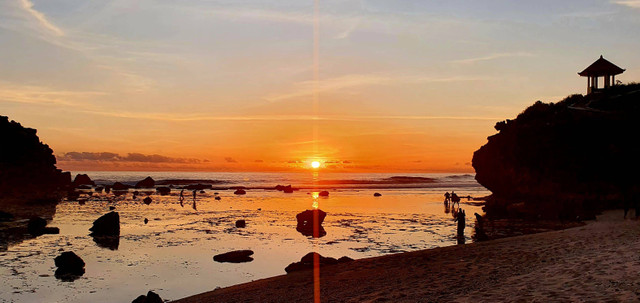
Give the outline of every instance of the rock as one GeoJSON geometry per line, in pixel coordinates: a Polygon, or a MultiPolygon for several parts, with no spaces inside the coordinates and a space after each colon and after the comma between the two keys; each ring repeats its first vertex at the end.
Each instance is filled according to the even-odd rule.
{"type": "Polygon", "coordinates": [[[83,186],[81,185],[95,186],[95,182],[91,180],[89,176],[86,174],[79,174],[74,178],[73,185],[74,187],[83,186]]]}
{"type": "Polygon", "coordinates": [[[374,192],[374,197],[379,197],[383,195],[381,194],[376,192],[375,194],[374,192]]]}
{"type": "Polygon", "coordinates": [[[111,189],[111,186],[107,185],[104,187],[105,193],[109,194],[107,193],[110,193],[111,189]]]}
{"type": "Polygon", "coordinates": [[[78,199],[78,204],[81,205],[85,205],[86,203],[86,199],[78,199]]]}
{"type": "Polygon", "coordinates": [[[109,210],[114,210],[117,208],[114,206],[109,206],[109,210]]]}
{"type": "Polygon", "coordinates": [[[285,268],[285,271],[288,273],[305,270],[313,269],[316,257],[317,257],[318,263],[320,267],[328,265],[331,265],[353,261],[354,260],[350,258],[345,256],[337,260],[334,258],[328,257],[324,257],[319,254],[315,252],[310,252],[301,258],[300,262],[296,262],[292,263],[285,268]]]}
{"type": "Polygon", "coordinates": [[[71,190],[67,192],[67,200],[70,201],[74,201],[78,199],[81,193],[71,190]]]}
{"type": "Polygon", "coordinates": [[[238,220],[235,222],[235,226],[238,228],[245,228],[246,226],[246,221],[244,220],[238,220]]]}
{"type": "Polygon", "coordinates": [[[144,220],[145,225],[146,224],[150,221],[146,218],[144,220]]]}
{"type": "Polygon", "coordinates": [[[294,190],[291,185],[284,186],[282,185],[278,185],[274,188],[279,191],[283,191],[285,193],[293,193],[294,190]]]}
{"type": "Polygon", "coordinates": [[[60,255],[54,259],[55,266],[58,267],[55,273],[55,277],[61,280],[66,281],[73,281],[81,276],[85,273],[84,267],[85,263],[82,259],[73,252],[69,251],[70,252],[64,252],[60,255]]]}
{"type": "Polygon", "coordinates": [[[242,195],[246,194],[246,191],[243,189],[238,189],[233,193],[237,195],[242,195]]]}
{"type": "Polygon", "coordinates": [[[30,234],[34,236],[38,236],[44,234],[44,230],[48,222],[44,219],[39,217],[34,217],[29,220],[27,227],[27,230],[30,234]]]}
{"type": "Polygon", "coordinates": [[[217,200],[221,200],[221,197],[219,196],[217,196],[213,199],[217,200]]]}
{"type": "Polygon", "coordinates": [[[98,186],[94,188],[94,191],[97,193],[102,193],[104,189],[104,186],[98,186]]]}
{"type": "Polygon", "coordinates": [[[159,194],[163,196],[168,195],[170,194],[171,190],[171,188],[169,187],[160,187],[156,188],[156,190],[159,194]]]}
{"type": "Polygon", "coordinates": [[[152,199],[149,197],[147,197],[143,199],[143,202],[148,205],[152,203],[152,199]]]}
{"type": "Polygon", "coordinates": [[[91,235],[98,236],[120,236],[120,227],[119,214],[116,212],[111,212],[102,216],[93,222],[93,226],[88,230],[92,231],[91,235]]]}
{"type": "Polygon", "coordinates": [[[56,168],[56,159],[50,147],[42,143],[35,129],[25,128],[19,122],[11,121],[5,116],[0,116],[0,137],[3,143],[0,149],[0,194],[3,198],[17,198],[15,203],[22,203],[26,204],[30,202],[47,203],[57,203],[71,186],[71,175],[56,168]]]}
{"type": "Polygon", "coordinates": [[[326,212],[319,209],[313,210],[307,210],[296,215],[297,225],[296,230],[306,236],[318,237],[322,237],[326,235],[326,232],[322,226],[322,224],[326,216],[326,212]],[[318,226],[317,232],[314,232],[314,226],[318,226]]]}
{"type": "Polygon", "coordinates": [[[320,193],[319,191],[319,196],[321,196],[325,197],[329,196],[329,192],[327,191],[321,191],[320,193]]]}
{"type": "Polygon", "coordinates": [[[214,261],[219,262],[238,263],[249,262],[253,260],[250,256],[254,254],[255,253],[251,250],[238,250],[216,255],[213,257],[214,261]]]}
{"type": "Polygon", "coordinates": [[[153,188],[155,185],[155,181],[149,176],[144,179],[136,183],[135,188],[153,188]]]}
{"type": "Polygon", "coordinates": [[[159,295],[151,291],[149,291],[145,297],[145,295],[141,295],[131,302],[134,303],[162,303],[164,302],[159,295]]]}
{"type": "Polygon", "coordinates": [[[115,182],[111,187],[112,190],[117,191],[127,191],[131,186],[124,184],[120,182],[115,182]]]}

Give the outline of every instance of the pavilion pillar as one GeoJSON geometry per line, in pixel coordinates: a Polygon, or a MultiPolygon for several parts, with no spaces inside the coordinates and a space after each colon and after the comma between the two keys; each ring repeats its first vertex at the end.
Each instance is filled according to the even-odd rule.
{"type": "Polygon", "coordinates": [[[615,75],[610,76],[612,77],[611,84],[613,87],[615,84],[615,75]]]}
{"type": "Polygon", "coordinates": [[[604,80],[604,88],[606,89],[610,87],[610,75],[605,75],[604,80]]]}

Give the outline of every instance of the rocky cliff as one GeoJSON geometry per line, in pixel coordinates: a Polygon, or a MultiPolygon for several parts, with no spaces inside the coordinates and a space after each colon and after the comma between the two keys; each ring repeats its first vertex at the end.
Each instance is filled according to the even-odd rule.
{"type": "Polygon", "coordinates": [[[17,201],[30,202],[44,202],[53,201],[70,185],[70,173],[64,173],[56,167],[56,159],[48,145],[41,143],[35,129],[22,127],[19,122],[9,121],[8,117],[0,116],[0,202],[10,199],[17,201]]]}
{"type": "Polygon", "coordinates": [[[476,173],[476,180],[493,193],[487,204],[487,210],[499,214],[511,214],[516,213],[538,217],[564,218],[568,219],[589,217],[603,208],[614,207],[633,200],[639,192],[640,144],[638,144],[640,127],[640,84],[618,85],[607,91],[586,95],[572,95],[557,103],[543,103],[538,101],[518,115],[516,119],[499,122],[494,126],[498,133],[488,138],[488,143],[474,153],[472,163],[476,173]]]}

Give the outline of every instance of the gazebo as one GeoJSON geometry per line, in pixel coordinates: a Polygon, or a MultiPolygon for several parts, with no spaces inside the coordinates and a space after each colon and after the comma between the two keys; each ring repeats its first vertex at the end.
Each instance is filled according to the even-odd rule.
{"type": "Polygon", "coordinates": [[[580,76],[588,78],[587,87],[587,94],[594,92],[599,90],[598,83],[598,77],[604,77],[604,85],[603,89],[606,89],[615,84],[615,76],[624,72],[626,70],[619,67],[607,60],[606,61],[601,54],[600,58],[593,63],[581,72],[578,73],[580,76]]]}

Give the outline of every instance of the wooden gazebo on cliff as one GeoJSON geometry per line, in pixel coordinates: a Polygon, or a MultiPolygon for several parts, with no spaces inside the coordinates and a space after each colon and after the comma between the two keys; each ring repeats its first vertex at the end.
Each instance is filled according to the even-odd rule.
{"type": "Polygon", "coordinates": [[[593,63],[584,70],[578,73],[580,76],[588,78],[587,87],[587,94],[600,90],[598,86],[598,77],[604,77],[603,89],[606,89],[615,84],[615,76],[624,72],[626,70],[619,67],[607,60],[606,61],[601,54],[600,58],[593,63]]]}

